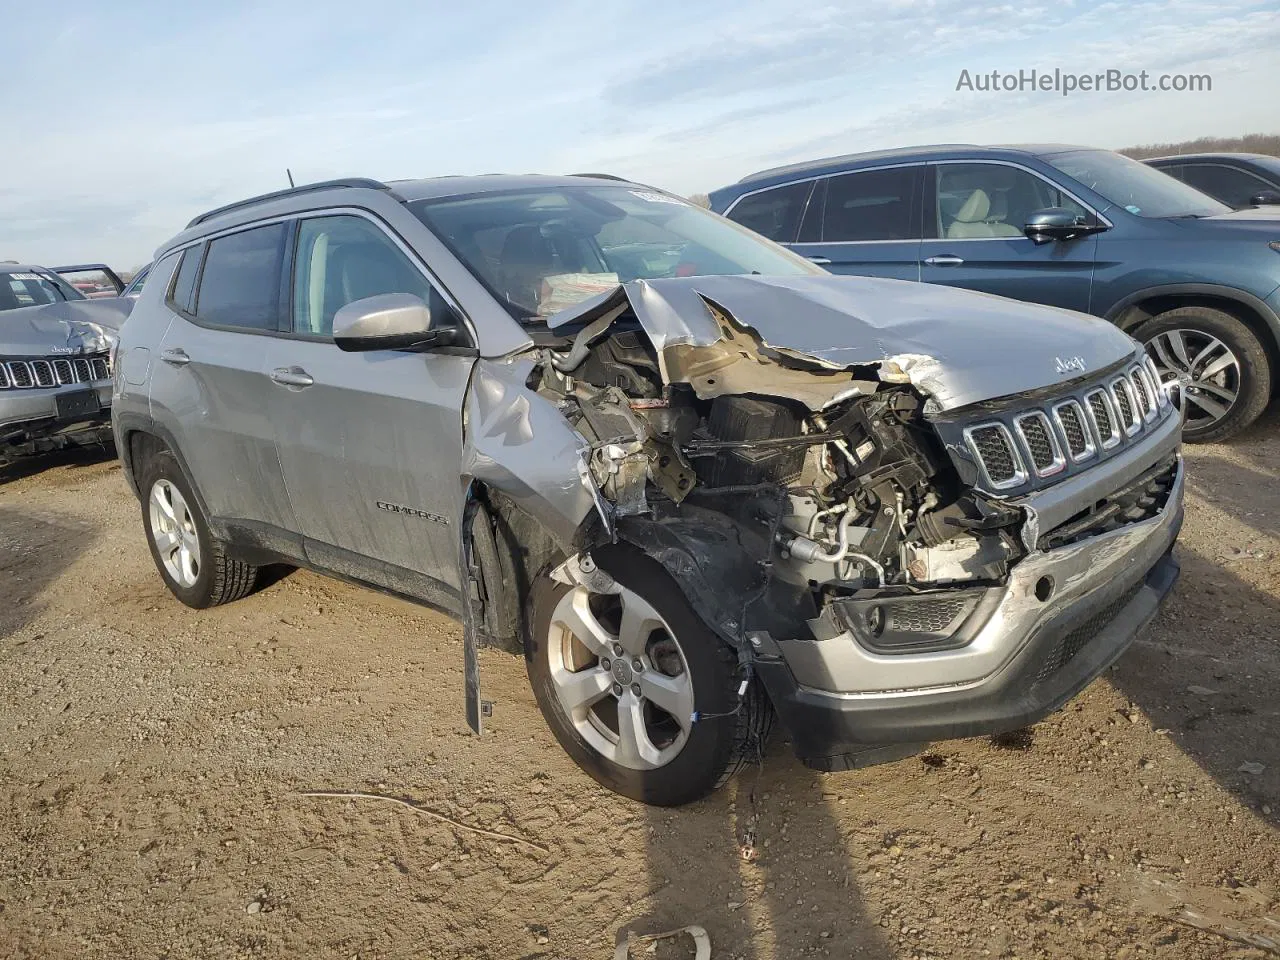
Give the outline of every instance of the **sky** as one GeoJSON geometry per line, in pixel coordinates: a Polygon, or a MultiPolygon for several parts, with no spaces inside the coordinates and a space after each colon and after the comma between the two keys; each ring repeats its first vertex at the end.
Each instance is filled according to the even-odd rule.
{"type": "Polygon", "coordinates": [[[0,257],[46,264],[102,260],[124,270],[148,262],[153,250],[203,209],[286,186],[286,167],[298,183],[345,175],[392,179],[489,172],[609,172],[682,193],[705,192],[763,167],[843,153],[925,143],[1071,142],[1107,147],[1280,130],[1280,0],[1101,1],[882,0],[831,4],[705,0],[491,2],[402,0],[200,3],[0,0],[0,90],[10,121],[0,133],[0,257]],[[1080,73],[1116,70],[1211,74],[1212,92],[1053,93],[956,90],[960,74],[1056,69],[1080,73]]]}

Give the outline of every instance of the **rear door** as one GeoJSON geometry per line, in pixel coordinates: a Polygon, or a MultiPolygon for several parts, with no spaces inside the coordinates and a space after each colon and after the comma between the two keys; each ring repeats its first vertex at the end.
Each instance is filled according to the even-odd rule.
{"type": "Polygon", "coordinates": [[[887,167],[832,176],[816,181],[793,249],[834,273],[918,281],[921,228],[921,202],[923,165],[887,167]]]}
{"type": "Polygon", "coordinates": [[[369,214],[346,212],[300,219],[295,242],[290,336],[271,343],[262,381],[270,387],[266,407],[273,423],[279,459],[309,559],[321,566],[408,592],[429,592],[430,586],[407,590],[399,571],[411,571],[454,590],[458,588],[456,510],[460,495],[463,402],[474,360],[470,352],[341,351],[331,339],[334,313],[349,302],[384,293],[411,293],[424,299],[438,318],[453,309],[417,259],[384,223],[369,214]]]}
{"type": "Polygon", "coordinates": [[[925,238],[920,245],[921,280],[1087,312],[1098,243],[1096,234],[1065,241],[1036,243],[1024,236],[1023,229],[1033,211],[1057,206],[1074,211],[1082,223],[1099,224],[1097,215],[1055,184],[1027,169],[1004,163],[964,161],[939,163],[930,169],[926,189],[925,238]]]}
{"type": "Polygon", "coordinates": [[[294,522],[276,452],[274,430],[267,415],[265,361],[269,340],[278,334],[282,316],[282,267],[287,235],[287,225],[279,222],[236,231],[186,249],[164,300],[173,316],[152,367],[151,400],[153,417],[172,431],[211,517],[290,530],[294,522]]]}

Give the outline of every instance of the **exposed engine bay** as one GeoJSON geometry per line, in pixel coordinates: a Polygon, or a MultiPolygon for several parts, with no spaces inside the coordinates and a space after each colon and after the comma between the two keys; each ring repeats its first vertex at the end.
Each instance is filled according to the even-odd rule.
{"type": "MultiPolygon", "coordinates": [[[[726,338],[713,348],[668,348],[665,368],[644,329],[618,310],[566,337],[545,343],[534,384],[590,443],[589,474],[620,524],[632,518],[712,512],[753,533],[758,562],[774,586],[770,602],[791,607],[791,623],[811,621],[836,600],[845,619],[861,599],[925,594],[998,583],[1025,550],[1019,535],[1022,512],[963,484],[935,429],[925,418],[927,400],[891,362],[840,371],[769,348],[712,302],[706,303],[726,338]],[[679,356],[681,371],[672,371],[672,356],[679,356]]],[[[906,629],[906,646],[918,649],[951,634],[952,630],[906,629]]],[[[871,622],[858,632],[879,636],[885,623],[871,622]]],[[[882,622],[892,605],[871,607],[882,622]]]]}

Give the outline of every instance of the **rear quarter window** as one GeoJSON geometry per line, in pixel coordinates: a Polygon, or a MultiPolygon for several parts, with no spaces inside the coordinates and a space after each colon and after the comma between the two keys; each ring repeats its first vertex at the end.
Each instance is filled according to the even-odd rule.
{"type": "Polygon", "coordinates": [[[171,293],[167,302],[184,313],[192,314],[195,286],[205,245],[201,244],[183,251],[171,293]]]}
{"type": "Polygon", "coordinates": [[[728,215],[730,219],[776,242],[789,243],[796,240],[800,222],[813,182],[803,182],[770,189],[744,197],[732,209],[728,215]]]}

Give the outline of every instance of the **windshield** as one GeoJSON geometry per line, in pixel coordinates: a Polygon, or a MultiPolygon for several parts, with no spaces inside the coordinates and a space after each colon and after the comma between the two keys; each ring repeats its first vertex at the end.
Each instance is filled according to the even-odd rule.
{"type": "Polygon", "coordinates": [[[1135,215],[1146,218],[1185,218],[1211,216],[1230,212],[1231,208],[1165,173],[1123,155],[1104,150],[1081,150],[1044,157],[1052,165],[1116,205],[1135,215]]]}
{"type": "Polygon", "coordinates": [[[824,273],[809,262],[710,212],[669,195],[635,186],[582,186],[486,193],[410,203],[409,208],[442,239],[466,266],[519,321],[545,317],[629,280],[676,277],[755,274],[789,276],[824,273]]]}
{"type": "Polygon", "coordinates": [[[85,299],[82,295],[64,281],[44,272],[24,271],[18,272],[0,273],[0,310],[6,310],[41,305],[75,299],[85,299]]]}

